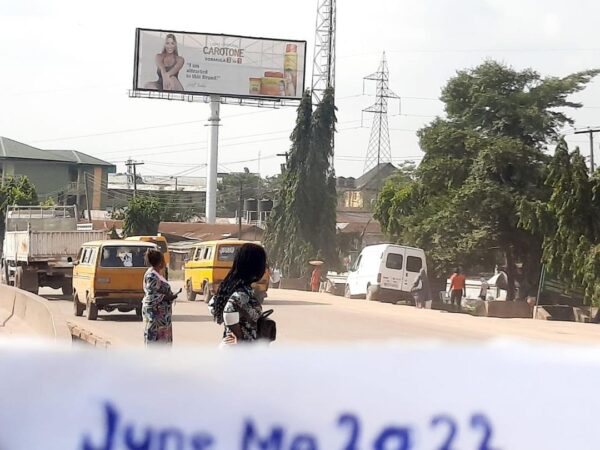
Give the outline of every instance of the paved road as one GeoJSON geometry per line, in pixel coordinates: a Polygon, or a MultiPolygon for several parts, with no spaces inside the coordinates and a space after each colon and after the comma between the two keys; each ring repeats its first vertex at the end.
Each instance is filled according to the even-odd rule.
{"type": "MultiPolygon", "coordinates": [[[[285,343],[326,342],[399,339],[412,340],[479,341],[501,337],[509,337],[533,340],[569,343],[600,343],[600,326],[591,324],[537,321],[528,319],[499,319],[474,317],[467,315],[425,310],[361,300],[350,300],[332,295],[272,289],[264,306],[276,310],[273,317],[278,322],[278,342],[285,343]]],[[[75,317],[72,312],[72,302],[51,290],[43,290],[43,294],[52,301],[58,303],[66,319],[110,341],[115,346],[143,346],[143,323],[135,321],[134,313],[100,312],[98,320],[94,322],[75,317]]],[[[174,307],[174,345],[217,345],[222,329],[213,322],[203,302],[178,301],[174,307]]],[[[174,288],[178,290],[182,282],[173,282],[174,288]]]]}

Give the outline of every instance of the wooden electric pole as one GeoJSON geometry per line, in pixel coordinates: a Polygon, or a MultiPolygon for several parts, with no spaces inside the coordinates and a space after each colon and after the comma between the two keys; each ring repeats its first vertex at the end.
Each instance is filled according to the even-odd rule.
{"type": "Polygon", "coordinates": [[[145,163],[141,162],[136,162],[130,159],[124,164],[126,165],[128,169],[128,173],[134,172],[133,173],[134,198],[137,194],[137,169],[136,169],[138,165],[142,165],[145,163]]]}
{"type": "Polygon", "coordinates": [[[574,134],[589,134],[590,148],[590,174],[593,174],[595,169],[594,156],[594,133],[600,132],[600,127],[592,128],[588,128],[586,129],[576,130],[574,134]]]}

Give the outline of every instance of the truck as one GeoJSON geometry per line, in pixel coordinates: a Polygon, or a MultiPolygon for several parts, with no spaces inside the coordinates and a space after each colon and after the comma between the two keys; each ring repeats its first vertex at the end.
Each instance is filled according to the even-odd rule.
{"type": "Polygon", "coordinates": [[[40,287],[50,287],[54,289],[62,289],[63,295],[73,295],[73,262],[84,242],[106,239],[106,231],[78,230],[78,216],[76,206],[9,206],[6,211],[4,236],[0,266],[0,276],[3,283],[37,294],[40,287]]]}

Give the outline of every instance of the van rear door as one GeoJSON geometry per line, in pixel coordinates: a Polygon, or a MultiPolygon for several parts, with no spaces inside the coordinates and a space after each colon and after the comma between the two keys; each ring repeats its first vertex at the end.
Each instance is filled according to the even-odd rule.
{"type": "Polygon", "coordinates": [[[381,263],[381,276],[380,287],[386,289],[401,290],[404,279],[405,249],[401,247],[391,246],[385,250],[381,263]]]}
{"type": "Polygon", "coordinates": [[[420,249],[407,248],[405,251],[406,260],[405,265],[404,277],[402,286],[402,290],[409,293],[413,285],[420,272],[421,268],[425,268],[424,254],[420,249]]]}

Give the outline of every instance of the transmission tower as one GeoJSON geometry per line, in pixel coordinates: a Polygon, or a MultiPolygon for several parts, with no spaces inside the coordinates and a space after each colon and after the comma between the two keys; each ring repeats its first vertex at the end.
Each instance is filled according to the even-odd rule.
{"type": "Polygon", "coordinates": [[[364,78],[365,81],[376,81],[377,85],[377,100],[375,104],[362,111],[375,114],[371,130],[364,170],[365,173],[371,169],[378,166],[382,163],[392,162],[391,145],[389,134],[388,119],[387,115],[388,111],[388,98],[399,99],[401,98],[389,89],[389,73],[386,58],[384,51],[378,71],[364,78]]]}
{"type": "Polygon", "coordinates": [[[323,96],[325,90],[330,87],[335,88],[335,45],[336,23],[336,0],[318,0],[315,37],[315,42],[313,63],[312,86],[312,101],[313,105],[319,104],[323,96]]]}

